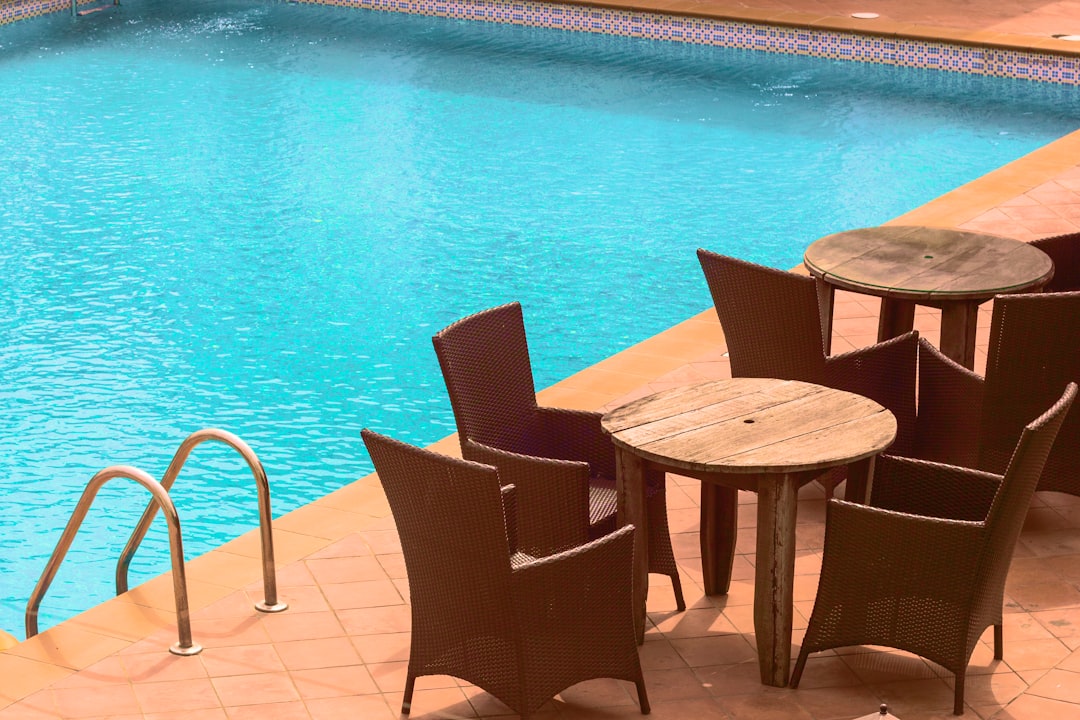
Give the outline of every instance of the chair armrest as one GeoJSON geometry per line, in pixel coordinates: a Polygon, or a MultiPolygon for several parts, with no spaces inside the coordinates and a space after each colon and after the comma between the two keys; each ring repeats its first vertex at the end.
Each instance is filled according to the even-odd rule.
{"type": "Polygon", "coordinates": [[[961,599],[971,594],[986,529],[983,523],[913,515],[834,499],[827,502],[826,535],[823,552],[822,591],[841,594],[849,592],[886,597],[950,596],[961,599]]]}
{"type": "Polygon", "coordinates": [[[936,518],[980,522],[984,520],[1002,480],[1000,475],[929,461],[883,455],[876,460],[870,505],[877,508],[936,518]]]}
{"type": "Polygon", "coordinates": [[[546,453],[549,457],[588,462],[593,474],[613,480],[615,476],[615,448],[610,438],[603,430],[601,424],[602,413],[549,407],[538,407],[539,424],[542,429],[545,442],[550,452],[546,453]]]}
{"type": "Polygon", "coordinates": [[[516,486],[512,485],[506,485],[501,487],[501,498],[509,552],[512,556],[517,550],[518,545],[517,538],[517,528],[516,530],[517,519],[516,486]]]}
{"type": "Polygon", "coordinates": [[[909,454],[915,444],[916,430],[916,386],[919,339],[917,330],[868,347],[828,357],[826,361],[826,385],[868,397],[891,411],[897,419],[897,436],[890,451],[899,454],[909,454]]]}
{"type": "Polygon", "coordinates": [[[626,525],[618,530],[583,545],[520,565],[513,570],[515,604],[525,627],[539,623],[557,623],[561,632],[583,637],[594,635],[598,623],[611,625],[611,616],[622,616],[630,638],[635,638],[632,597],[634,525],[626,525]]]}
{"type": "Polygon", "coordinates": [[[947,357],[925,340],[920,340],[919,355],[919,393],[916,447],[912,455],[919,458],[974,468],[978,462],[984,383],[983,378],[947,357]]]}
{"type": "Polygon", "coordinates": [[[587,463],[524,455],[486,446],[473,440],[466,440],[462,445],[463,457],[467,460],[493,466],[498,469],[500,484],[515,486],[516,523],[515,549],[534,555],[547,555],[582,544],[588,539],[589,523],[589,467],[587,463]]]}

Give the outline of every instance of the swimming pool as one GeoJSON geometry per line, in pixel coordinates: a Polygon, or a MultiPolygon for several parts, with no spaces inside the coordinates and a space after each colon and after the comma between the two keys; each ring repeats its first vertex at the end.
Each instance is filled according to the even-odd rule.
{"type": "MultiPolygon", "coordinates": [[[[49,17],[0,28],[0,96],[6,131],[0,139],[0,250],[4,385],[0,433],[0,628],[21,633],[24,603],[87,479],[106,464],[131,463],[159,477],[180,440],[194,429],[215,424],[239,434],[260,454],[271,480],[276,514],[291,509],[371,470],[358,434],[364,425],[422,445],[452,432],[453,423],[429,339],[438,328],[469,312],[514,299],[522,301],[541,388],[709,306],[693,252],[699,245],[781,267],[795,266],[807,241],[837,229],[874,224],[896,216],[1078,127],[1076,88],[1071,88],[516,27],[278,3],[130,0],[119,8],[81,18],[49,17]]],[[[109,596],[113,565],[143,502],[141,493],[114,483],[103,491],[42,609],[42,628],[109,596]]],[[[223,447],[202,446],[175,488],[189,558],[255,525],[255,494],[245,467],[223,447]]],[[[133,566],[133,583],[168,568],[161,520],[133,566]]]]}

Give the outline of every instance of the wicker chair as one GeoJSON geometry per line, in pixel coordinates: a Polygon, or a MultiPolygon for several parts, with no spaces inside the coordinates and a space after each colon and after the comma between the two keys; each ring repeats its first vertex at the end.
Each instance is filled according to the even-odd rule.
{"type": "Polygon", "coordinates": [[[954,714],[963,714],[965,673],[972,651],[985,629],[993,625],[995,658],[1003,657],[1002,610],[1004,585],[1013,550],[1041,471],[1078,388],[1075,383],[1069,383],[1056,403],[1024,428],[1003,476],[915,459],[882,456],[878,459],[870,506],[834,500],[828,502],[822,568],[815,604],[789,686],[797,688],[809,653],[853,645],[876,645],[900,649],[925,657],[955,674],[954,714]]]}
{"type": "MultiPolygon", "coordinates": [[[[916,420],[916,387],[918,335],[913,332],[869,347],[838,355],[826,356],[815,281],[811,278],[699,249],[697,253],[724,332],[733,377],[771,377],[817,383],[867,396],[894,412],[898,426],[897,437],[889,452],[908,455],[913,449],[916,420]]],[[[829,495],[845,475],[842,468],[818,477],[829,495]]]]}
{"type": "MultiPolygon", "coordinates": [[[[637,649],[632,604],[633,525],[589,543],[539,560],[512,549],[514,523],[513,492],[500,491],[500,478],[496,468],[436,454],[366,430],[361,433],[388,499],[400,537],[408,577],[412,618],[411,646],[401,714],[409,715],[416,678],[427,675],[452,675],[479,686],[526,719],[561,690],[582,681],[603,676],[635,683],[642,714],[650,711],[637,649]]],[[[546,468],[540,463],[534,471],[541,476],[546,468]]]]}
{"type": "Polygon", "coordinates": [[[1029,244],[1037,247],[1050,256],[1054,264],[1054,277],[1042,288],[1043,292],[1063,292],[1080,290],[1080,232],[1041,238],[1033,241],[1029,244]]]}
{"type": "MultiPolygon", "coordinates": [[[[1080,381],[1080,292],[1001,295],[994,299],[985,378],[960,366],[926,343],[920,348],[919,415],[915,457],[969,467],[1000,474],[1004,472],[1010,458],[1009,449],[1017,442],[1026,421],[1056,400],[1056,393],[1070,381],[1080,381]]],[[[1063,492],[1080,497],[1080,413],[1072,412],[1065,420],[1059,437],[1047,461],[1037,490],[1063,492]]]]}
{"type": "MultiPolygon", "coordinates": [[[[455,417],[464,458],[498,467],[506,482],[516,485],[519,543],[535,555],[556,552],[613,531],[616,525],[615,447],[601,428],[601,413],[538,406],[521,308],[516,302],[475,313],[452,324],[432,337],[455,417]],[[548,458],[553,471],[544,477],[518,470],[523,464],[527,471],[532,458],[548,458]]],[[[664,482],[648,487],[647,512],[649,572],[670,576],[678,609],[686,609],[669,533],[664,482]]]]}

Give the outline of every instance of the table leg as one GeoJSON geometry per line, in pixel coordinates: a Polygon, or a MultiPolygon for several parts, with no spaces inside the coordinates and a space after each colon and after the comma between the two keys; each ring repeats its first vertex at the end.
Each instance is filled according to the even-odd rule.
{"type": "Polygon", "coordinates": [[[882,297],[879,319],[878,341],[881,342],[904,334],[912,330],[914,325],[915,303],[910,301],[886,297],[882,297]]]}
{"type": "Polygon", "coordinates": [[[975,301],[959,301],[942,304],[940,347],[943,354],[969,369],[973,369],[974,363],[978,308],[979,303],[975,301]]]}
{"type": "Polygon", "coordinates": [[[702,481],[700,509],[700,530],[699,534],[702,562],[704,589],[707,595],[725,595],[729,589],[735,549],[737,530],[738,491],[733,488],[702,481]]]}
{"type": "Polygon", "coordinates": [[[616,449],[616,469],[617,517],[619,526],[630,524],[635,525],[634,546],[633,600],[635,612],[635,627],[639,645],[644,641],[645,616],[648,585],[648,547],[647,514],[645,506],[646,490],[646,465],[643,459],[621,448],[616,449]]]}
{"type": "Polygon", "coordinates": [[[795,528],[798,476],[790,474],[763,476],[758,484],[758,517],[754,609],[754,622],[761,680],[763,684],[779,687],[786,686],[789,674],[793,612],[793,590],[795,547],[795,528]]]}
{"type": "Polygon", "coordinates": [[[851,463],[848,467],[844,499],[849,502],[864,504],[869,502],[872,483],[875,455],[869,458],[851,463]]]}
{"type": "Polygon", "coordinates": [[[831,355],[832,324],[835,294],[835,287],[819,278],[815,278],[818,301],[818,305],[821,321],[824,351],[825,355],[831,355]]]}

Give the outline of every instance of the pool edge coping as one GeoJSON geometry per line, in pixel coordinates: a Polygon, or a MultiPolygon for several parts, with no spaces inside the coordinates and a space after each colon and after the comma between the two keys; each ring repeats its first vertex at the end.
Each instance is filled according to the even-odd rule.
{"type": "MultiPolygon", "coordinates": [[[[871,28],[867,20],[848,16],[723,5],[715,9],[707,8],[701,0],[541,0],[551,5],[570,5],[659,14],[669,14],[725,21],[765,24],[796,28],[810,28],[886,38],[896,38],[932,42],[947,42],[972,46],[1041,53],[1049,52],[1066,56],[1080,56],[1080,44],[1056,38],[986,30],[965,30],[936,25],[876,18],[871,28]]],[[[37,3],[11,3],[12,13],[0,17],[0,25],[59,12],[70,12],[71,0],[43,0],[37,3]],[[14,8],[26,7],[26,12],[16,13],[14,8]]],[[[76,0],[79,8],[103,4],[101,0],[76,0]]]]}
{"type": "MultiPolygon", "coordinates": [[[[1012,78],[1080,87],[1080,43],[1047,36],[952,28],[878,18],[869,20],[846,16],[729,6],[707,7],[702,0],[291,0],[302,3],[529,26],[798,55],[866,63],[921,68],[981,76],[1012,78]],[[679,25],[696,20],[708,23],[730,23],[732,27],[684,29],[679,25]],[[610,14],[594,21],[590,11],[610,14]]],[[[0,25],[67,11],[72,5],[64,0],[42,0],[10,4],[10,8],[26,8],[25,13],[0,13],[0,25]]],[[[108,7],[99,0],[76,0],[78,7],[108,7]]]]}

